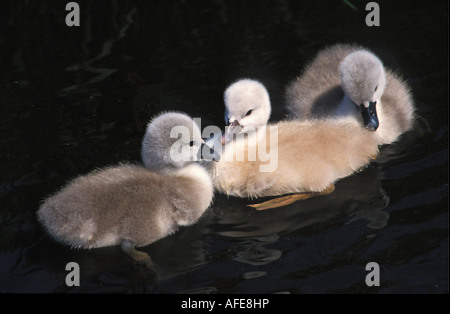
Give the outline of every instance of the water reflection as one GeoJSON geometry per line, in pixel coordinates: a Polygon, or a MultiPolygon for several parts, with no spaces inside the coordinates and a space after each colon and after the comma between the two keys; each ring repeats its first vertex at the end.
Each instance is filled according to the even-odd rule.
{"type": "MultiPolygon", "coordinates": [[[[86,72],[95,74],[95,76],[87,80],[84,80],[73,85],[65,87],[58,92],[58,96],[65,96],[69,93],[77,92],[78,93],[82,90],[86,89],[86,86],[103,81],[118,70],[117,68],[109,68],[99,67],[95,65],[95,62],[100,61],[106,57],[109,57],[116,42],[126,37],[127,31],[134,22],[133,18],[137,11],[137,7],[133,6],[125,13],[120,13],[125,15],[123,25],[119,25],[115,20],[112,24],[116,30],[114,33],[112,38],[104,38],[100,52],[95,56],[89,59],[66,67],[64,71],[80,73],[86,72]]],[[[93,37],[93,27],[92,22],[94,18],[92,10],[92,4],[88,3],[84,12],[86,15],[85,23],[83,28],[85,32],[81,47],[85,55],[89,57],[90,51],[89,47],[92,43],[93,37]]],[[[112,17],[116,19],[119,8],[117,2],[113,1],[112,4],[112,17]]]]}
{"type": "Polygon", "coordinates": [[[331,195],[318,197],[310,200],[300,201],[284,207],[265,211],[256,211],[244,205],[252,201],[246,200],[233,199],[231,207],[228,200],[220,199],[213,205],[217,214],[218,223],[222,225],[218,234],[222,236],[242,239],[235,260],[253,265],[261,265],[272,262],[281,257],[282,252],[264,247],[276,242],[280,236],[286,236],[292,234],[301,234],[304,229],[329,222],[339,218],[347,223],[351,223],[358,220],[365,220],[369,229],[379,229],[385,227],[389,218],[389,213],[383,210],[389,205],[389,198],[384,192],[379,183],[379,171],[377,165],[371,165],[362,172],[338,182],[336,189],[331,195]]]}

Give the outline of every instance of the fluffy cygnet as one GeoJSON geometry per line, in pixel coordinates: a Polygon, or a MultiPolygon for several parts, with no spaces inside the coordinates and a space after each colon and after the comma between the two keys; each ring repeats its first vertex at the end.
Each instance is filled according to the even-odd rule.
{"type": "Polygon", "coordinates": [[[175,232],[179,227],[194,224],[209,206],[213,197],[213,186],[208,172],[196,163],[202,144],[199,128],[188,115],[171,112],[159,115],[149,123],[143,141],[142,154],[146,168],[137,165],[125,164],[94,171],[89,174],[76,178],[56,194],[46,199],[37,212],[38,219],[55,240],[76,248],[95,248],[120,244],[123,250],[135,259],[150,268],[154,267],[149,255],[134,248],[145,246],[175,232]]]}
{"type": "Polygon", "coordinates": [[[214,186],[219,192],[234,196],[255,198],[265,196],[275,196],[293,193],[303,193],[305,195],[289,196],[285,199],[278,199],[270,203],[262,203],[262,206],[254,206],[258,209],[265,209],[287,205],[298,199],[308,198],[314,195],[331,193],[334,189],[334,183],[338,180],[350,175],[364,167],[378,154],[378,147],[374,133],[352,122],[329,119],[320,120],[298,121],[299,120],[284,121],[258,128],[256,132],[238,137],[233,141],[225,145],[220,161],[211,165],[211,170],[214,186]]]}
{"type": "Polygon", "coordinates": [[[375,133],[379,145],[393,143],[405,132],[411,130],[414,122],[414,109],[413,100],[408,86],[397,74],[388,69],[385,69],[380,59],[374,54],[365,48],[355,45],[338,44],[321,51],[306,68],[301,76],[289,84],[286,91],[286,106],[290,117],[303,120],[314,118],[322,119],[327,118],[354,120],[375,133]]]}
{"type": "MultiPolygon", "coordinates": [[[[238,80],[227,87],[224,93],[225,111],[225,123],[230,126],[227,130],[227,134],[234,132],[236,127],[240,127],[239,132],[247,132],[253,130],[259,126],[266,125],[270,117],[271,111],[270,97],[264,85],[256,80],[246,78],[238,80]]],[[[228,138],[226,142],[230,142],[228,138]]]]}

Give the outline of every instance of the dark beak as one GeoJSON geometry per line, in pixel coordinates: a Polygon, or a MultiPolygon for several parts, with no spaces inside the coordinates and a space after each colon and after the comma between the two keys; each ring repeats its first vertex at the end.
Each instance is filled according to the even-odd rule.
{"type": "Polygon", "coordinates": [[[228,118],[229,113],[227,109],[225,109],[225,118],[224,116],[225,120],[225,124],[228,124],[229,122],[229,116],[228,118]]]}
{"type": "Polygon", "coordinates": [[[237,126],[240,126],[240,124],[238,120],[233,121],[231,124],[228,125],[233,128],[237,126]]]}
{"type": "Polygon", "coordinates": [[[229,134],[234,132],[235,127],[240,126],[239,122],[236,120],[231,123],[227,122],[230,124],[228,126],[227,124],[226,131],[226,136],[229,136],[229,134]]]}
{"type": "Polygon", "coordinates": [[[213,161],[218,161],[220,160],[220,156],[218,152],[216,152],[213,148],[206,144],[202,143],[199,149],[197,157],[198,157],[198,160],[213,161]]]}
{"type": "Polygon", "coordinates": [[[379,122],[376,109],[376,102],[369,102],[369,105],[366,109],[363,104],[361,105],[360,106],[361,113],[363,118],[364,126],[371,131],[376,131],[379,126],[379,122]]]}
{"type": "Polygon", "coordinates": [[[236,132],[235,128],[238,127],[240,127],[240,123],[236,120],[234,120],[231,124],[228,120],[228,124],[225,128],[226,131],[225,132],[223,139],[223,145],[232,141],[235,135],[235,133],[239,133],[240,131],[238,130],[239,132],[236,132]]]}

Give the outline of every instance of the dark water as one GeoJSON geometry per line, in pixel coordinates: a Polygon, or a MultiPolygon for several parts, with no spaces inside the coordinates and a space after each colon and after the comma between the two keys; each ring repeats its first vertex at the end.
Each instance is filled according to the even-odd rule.
{"type": "Polygon", "coordinates": [[[81,26],[68,28],[65,21],[65,1],[12,1],[2,4],[0,17],[0,292],[27,293],[69,292],[74,293],[132,292],[157,293],[448,293],[448,5],[446,1],[379,1],[381,27],[366,27],[365,1],[350,0],[356,10],[344,1],[219,1],[78,1],[81,9],[81,26]],[[35,220],[35,214],[41,201],[75,176],[123,161],[139,162],[140,143],[146,123],[153,115],[165,110],[180,110],[202,119],[204,126],[211,124],[223,126],[223,89],[234,80],[243,76],[259,79],[269,88],[273,107],[273,121],[283,117],[283,89],[321,48],[337,42],[357,42],[375,51],[387,65],[401,72],[412,88],[418,113],[417,127],[397,144],[382,148],[380,158],[365,170],[338,183],[334,194],[259,213],[246,206],[253,201],[217,195],[213,204],[201,221],[143,249],[150,254],[161,270],[158,280],[145,269],[135,264],[117,247],[89,250],[72,250],[49,239],[35,220]],[[67,287],[65,265],[77,261],[81,270],[80,287],[67,287]],[[365,265],[377,261],[381,270],[379,287],[367,287],[365,265]]]}

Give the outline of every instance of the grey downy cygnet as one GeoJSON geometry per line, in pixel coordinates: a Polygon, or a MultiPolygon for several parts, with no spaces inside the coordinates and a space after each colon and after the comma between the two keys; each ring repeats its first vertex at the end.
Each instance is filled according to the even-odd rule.
{"type": "Polygon", "coordinates": [[[169,112],[156,116],[148,125],[143,141],[142,154],[146,168],[138,165],[126,164],[100,169],[75,179],[54,195],[46,199],[37,212],[38,219],[54,239],[75,248],[95,248],[116,245],[121,245],[122,249],[137,261],[154,270],[154,266],[149,255],[134,248],[145,246],[175,232],[179,227],[194,224],[210,205],[213,198],[213,187],[209,173],[196,162],[203,142],[199,128],[189,116],[181,113],[169,112]]]}
{"type": "Polygon", "coordinates": [[[374,132],[377,138],[378,145],[389,144],[398,140],[401,134],[412,129],[414,121],[414,109],[413,100],[409,88],[399,75],[384,67],[380,59],[374,54],[365,48],[357,45],[338,44],[322,50],[316,57],[305,69],[301,76],[290,83],[286,90],[286,107],[290,117],[301,120],[315,118],[321,119],[325,118],[344,119],[356,121],[361,125],[374,132]]]}

